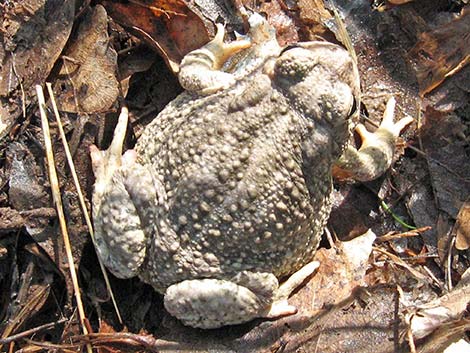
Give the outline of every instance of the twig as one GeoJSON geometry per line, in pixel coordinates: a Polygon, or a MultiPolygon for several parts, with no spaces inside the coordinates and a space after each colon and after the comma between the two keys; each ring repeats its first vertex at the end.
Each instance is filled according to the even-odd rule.
{"type": "Polygon", "coordinates": [[[452,260],[453,250],[455,246],[456,238],[455,236],[451,236],[450,243],[447,250],[447,254],[445,264],[445,275],[446,287],[448,291],[451,291],[453,287],[452,280],[452,260]]]}
{"type": "Polygon", "coordinates": [[[12,64],[13,72],[17,79],[19,83],[21,91],[22,103],[22,107],[23,119],[26,119],[26,97],[22,80],[21,76],[17,74],[15,63],[15,55],[16,54],[12,53],[12,64]]]}
{"type": "MultiPolygon", "coordinates": [[[[89,333],[84,323],[86,318],[81,297],[78,281],[68,233],[59,188],[59,184],[55,165],[50,136],[49,125],[45,108],[45,100],[43,91],[41,85],[36,85],[36,89],[38,100],[45,145],[48,168],[50,184],[53,198],[57,211],[61,233],[63,238],[67,258],[77,306],[79,319],[84,335],[89,333]]],[[[87,344],[87,352],[92,353],[92,349],[91,344],[87,344]]]]}
{"type": "MultiPolygon", "coordinates": [[[[39,306],[44,303],[45,298],[48,294],[50,289],[50,285],[48,285],[41,288],[37,291],[34,294],[26,303],[15,317],[7,323],[1,336],[1,340],[7,340],[12,332],[14,332],[16,328],[18,328],[24,323],[26,319],[28,314],[33,311],[38,309],[39,306]]],[[[3,345],[0,340],[0,351],[4,352],[1,349],[3,345]]]]}
{"type": "Polygon", "coordinates": [[[19,333],[5,338],[0,338],[0,344],[6,344],[31,335],[40,331],[49,329],[54,327],[67,321],[68,320],[64,318],[57,321],[41,325],[19,333]]]}
{"type": "Polygon", "coordinates": [[[431,229],[433,228],[430,226],[424,226],[419,228],[418,228],[405,232],[403,232],[395,234],[393,232],[389,233],[386,234],[377,238],[377,242],[381,243],[383,242],[390,241],[392,240],[405,238],[418,236],[422,233],[431,229]]]}
{"type": "MultiPolygon", "coordinates": [[[[406,269],[414,276],[419,279],[424,281],[429,282],[429,278],[420,272],[414,269],[410,266],[407,263],[397,256],[389,252],[378,247],[374,247],[373,249],[378,252],[388,257],[396,264],[406,269]]],[[[440,287],[440,283],[437,283],[439,288],[440,287]]]]}

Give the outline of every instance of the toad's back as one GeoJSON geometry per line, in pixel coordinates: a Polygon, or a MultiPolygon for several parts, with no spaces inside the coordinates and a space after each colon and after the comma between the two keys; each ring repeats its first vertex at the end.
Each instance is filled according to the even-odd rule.
{"type": "Polygon", "coordinates": [[[231,89],[208,97],[195,98],[187,92],[170,104],[146,130],[136,146],[141,163],[149,166],[163,185],[167,200],[158,213],[147,261],[147,269],[142,271],[148,281],[161,291],[171,284],[193,278],[229,278],[244,270],[272,273],[279,277],[290,273],[311,260],[329,211],[329,202],[331,158],[322,144],[328,144],[330,138],[315,133],[314,123],[293,109],[281,92],[274,89],[267,75],[259,74],[241,82],[231,89]],[[323,143],[311,144],[315,138],[323,143]],[[175,110],[183,105],[189,108],[175,110]]]}

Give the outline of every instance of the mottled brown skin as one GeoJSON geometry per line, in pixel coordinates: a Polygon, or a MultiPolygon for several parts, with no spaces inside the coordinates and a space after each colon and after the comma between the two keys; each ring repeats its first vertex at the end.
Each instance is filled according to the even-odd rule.
{"type": "Polygon", "coordinates": [[[164,295],[166,309],[189,326],[209,328],[248,321],[256,317],[273,317],[296,312],[286,301],[291,290],[315,269],[310,265],[330,211],[331,169],[342,153],[350,135],[350,122],[359,93],[358,71],[350,55],[342,47],[324,42],[303,43],[283,50],[277,44],[271,28],[263,22],[252,24],[251,38],[253,43],[233,71],[218,78],[208,54],[221,55],[217,50],[234,51],[242,48],[226,48],[219,38],[207,47],[189,54],[182,65],[181,81],[189,90],[170,103],[146,129],[132,152],[126,153],[118,164],[101,175],[98,165],[115,157],[116,153],[94,151],[92,155],[97,182],[94,198],[94,214],[99,253],[106,265],[120,277],[138,276],[164,295]],[[279,287],[277,279],[300,270],[304,270],[287,285],[279,287]],[[212,75],[210,85],[203,82],[207,71],[212,75]]]}

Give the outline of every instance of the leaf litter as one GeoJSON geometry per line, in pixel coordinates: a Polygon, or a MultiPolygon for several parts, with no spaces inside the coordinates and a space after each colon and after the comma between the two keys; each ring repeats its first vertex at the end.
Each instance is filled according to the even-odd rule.
{"type": "Polygon", "coordinates": [[[137,280],[110,279],[125,323],[120,325],[108,300],[86,229],[55,124],[51,123],[52,140],[69,231],[85,305],[88,335],[80,335],[63,245],[58,236],[58,222],[52,204],[46,170],[34,85],[52,81],[79,178],[89,198],[93,182],[87,150],[90,143],[109,144],[120,101],[124,95],[130,108],[133,133],[127,142],[130,146],[146,124],[181,90],[173,75],[185,53],[204,44],[214,32],[214,21],[225,20],[229,33],[244,30],[243,18],[235,15],[236,4],[216,1],[131,1],[127,3],[104,1],[97,5],[84,2],[75,7],[70,1],[31,0],[10,2],[0,5],[3,20],[0,29],[0,127],[1,141],[0,240],[1,344],[11,350],[79,351],[89,342],[101,351],[221,351],[291,352],[295,351],[350,352],[438,352],[457,340],[461,345],[468,327],[468,266],[469,127],[468,49],[464,39],[468,32],[468,5],[461,1],[385,1],[381,12],[371,11],[371,1],[264,1],[244,4],[263,12],[276,28],[283,44],[318,38],[342,42],[333,9],[338,11],[352,40],[361,73],[363,92],[363,112],[371,129],[378,123],[388,96],[395,95],[399,104],[398,118],[408,115],[416,119],[416,129],[410,129],[398,163],[384,179],[364,184],[336,183],[333,210],[329,225],[331,235],[315,256],[321,269],[289,300],[300,308],[297,315],[274,321],[259,320],[243,325],[207,331],[186,328],[165,313],[160,296],[137,280]],[[411,237],[395,219],[417,226],[411,237]],[[384,199],[394,217],[379,206],[384,199]]]}

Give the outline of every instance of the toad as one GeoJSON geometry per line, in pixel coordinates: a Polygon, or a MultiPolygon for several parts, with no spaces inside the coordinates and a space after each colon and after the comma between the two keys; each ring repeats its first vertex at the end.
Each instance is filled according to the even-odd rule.
{"type": "Polygon", "coordinates": [[[350,54],[339,45],[318,41],[299,43],[283,48],[278,45],[273,28],[258,14],[250,16],[250,33],[230,43],[224,43],[224,28],[220,24],[214,39],[203,47],[186,55],[181,64],[179,79],[186,91],[170,103],[146,128],[135,147],[122,155],[122,148],[127,122],[127,110],[123,109],[110,147],[104,152],[92,146],[91,157],[96,180],[93,196],[93,212],[98,254],[109,269],[120,278],[138,276],[164,295],[164,308],[186,325],[202,328],[213,328],[246,322],[259,317],[274,318],[295,313],[297,309],[287,303],[288,295],[316,270],[318,264],[312,261],[330,212],[333,166],[339,167],[360,180],[374,179],[390,167],[397,137],[411,119],[393,122],[394,101],[390,99],[380,127],[371,134],[361,125],[358,130],[363,140],[359,151],[349,144],[353,122],[357,122],[360,91],[358,70],[350,54]],[[288,277],[287,281],[280,284],[279,279],[288,277]]]}

